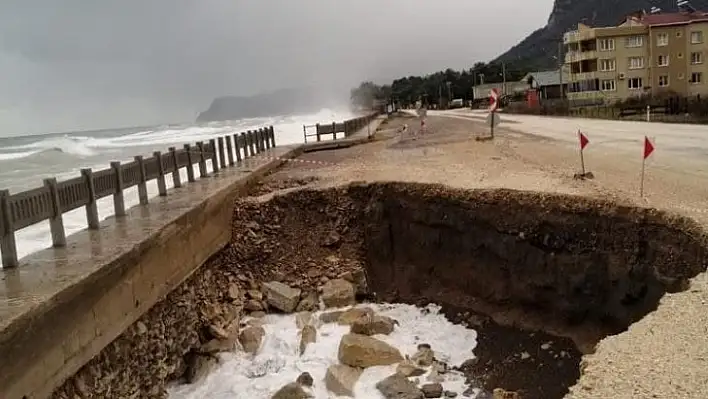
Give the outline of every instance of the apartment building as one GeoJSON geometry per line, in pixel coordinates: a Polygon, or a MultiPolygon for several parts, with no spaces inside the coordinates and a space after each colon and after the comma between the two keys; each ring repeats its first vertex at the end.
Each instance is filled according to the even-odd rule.
{"type": "Polygon", "coordinates": [[[708,95],[708,62],[704,61],[708,53],[708,12],[680,12],[663,14],[640,14],[628,16],[623,24],[611,27],[590,27],[580,23],[576,31],[567,32],[563,38],[566,53],[564,61],[570,72],[568,76],[568,98],[572,100],[584,100],[590,102],[610,102],[644,94],[658,94],[664,92],[674,92],[680,95],[708,95]]]}

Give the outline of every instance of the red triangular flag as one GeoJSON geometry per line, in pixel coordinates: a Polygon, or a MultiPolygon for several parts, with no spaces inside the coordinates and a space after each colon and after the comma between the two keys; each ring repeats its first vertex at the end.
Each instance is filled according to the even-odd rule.
{"type": "Polygon", "coordinates": [[[645,136],[644,147],[644,159],[648,158],[653,152],[654,151],[654,147],[653,145],[648,138],[648,137],[645,136]]]}
{"type": "Polygon", "coordinates": [[[580,144],[581,151],[582,150],[589,144],[589,141],[587,137],[579,130],[578,132],[580,144]]]}

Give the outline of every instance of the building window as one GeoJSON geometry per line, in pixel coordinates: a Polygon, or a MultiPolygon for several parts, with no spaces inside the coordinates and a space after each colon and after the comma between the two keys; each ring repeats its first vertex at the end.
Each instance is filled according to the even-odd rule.
{"type": "Polygon", "coordinates": [[[616,60],[614,59],[601,59],[600,62],[600,70],[603,71],[615,71],[616,69],[616,60]]]}
{"type": "Polygon", "coordinates": [[[637,47],[641,47],[643,44],[643,37],[641,36],[630,36],[626,38],[626,47],[630,48],[637,47]]]}
{"type": "Polygon", "coordinates": [[[691,34],[690,39],[692,44],[698,44],[703,43],[703,32],[701,31],[692,31],[691,34]]]}
{"type": "Polygon", "coordinates": [[[691,55],[691,64],[701,64],[703,63],[702,54],[701,52],[692,52],[691,55]]]}
{"type": "Polygon", "coordinates": [[[669,43],[669,37],[668,33],[659,33],[657,36],[657,46],[667,46],[669,43]]]}
{"type": "Polygon", "coordinates": [[[643,86],[642,78],[634,77],[635,78],[630,78],[627,80],[628,84],[628,89],[641,89],[643,86]]]}
{"type": "Polygon", "coordinates": [[[615,80],[611,79],[612,80],[602,80],[601,83],[601,90],[604,91],[616,91],[616,84],[615,80]]]}
{"type": "Polygon", "coordinates": [[[665,67],[669,65],[669,57],[666,55],[659,55],[658,58],[657,62],[657,66],[661,67],[665,67]]]}
{"type": "Polygon", "coordinates": [[[658,81],[659,88],[660,87],[665,87],[669,86],[669,76],[667,75],[660,75],[658,81]]]}
{"type": "Polygon", "coordinates": [[[615,43],[614,39],[602,39],[598,42],[600,42],[600,46],[599,46],[601,51],[611,51],[615,50],[615,43]]]}
{"type": "Polygon", "coordinates": [[[702,73],[700,72],[694,72],[691,74],[690,83],[694,84],[698,84],[702,82],[702,73]]]}
{"type": "Polygon", "coordinates": [[[681,30],[677,30],[676,33],[676,37],[680,38],[681,36],[682,38],[682,32],[681,30]]]}
{"type": "Polygon", "coordinates": [[[642,57],[629,57],[628,60],[628,68],[631,69],[639,69],[644,68],[644,58],[642,57]]]}

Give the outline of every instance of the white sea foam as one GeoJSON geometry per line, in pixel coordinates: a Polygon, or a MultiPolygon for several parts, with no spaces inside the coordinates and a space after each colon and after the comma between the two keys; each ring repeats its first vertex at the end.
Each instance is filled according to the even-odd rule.
{"type": "MultiPolygon", "coordinates": [[[[170,388],[170,398],[175,399],[263,399],[270,398],[280,387],[295,380],[300,373],[309,372],[314,378],[314,394],[317,399],[335,398],[325,389],[324,379],[327,367],[338,363],[337,355],[339,342],[349,329],[335,323],[325,324],[318,328],[317,342],[309,345],[302,356],[298,355],[299,339],[294,316],[267,315],[265,327],[266,335],[259,353],[253,358],[240,352],[222,354],[218,368],[200,382],[190,385],[178,385],[170,388]]],[[[379,314],[390,316],[400,323],[389,336],[379,335],[375,337],[395,346],[405,355],[415,353],[418,344],[427,343],[431,345],[437,358],[455,367],[473,356],[477,335],[475,331],[450,322],[441,314],[439,306],[431,305],[424,309],[404,304],[371,304],[372,308],[379,314]]],[[[384,399],[374,384],[395,372],[395,365],[366,368],[355,386],[355,399],[384,399]]],[[[445,373],[444,389],[457,392],[460,396],[466,388],[463,375],[456,372],[445,373]]],[[[426,375],[419,377],[421,384],[426,382],[426,375]]]]}

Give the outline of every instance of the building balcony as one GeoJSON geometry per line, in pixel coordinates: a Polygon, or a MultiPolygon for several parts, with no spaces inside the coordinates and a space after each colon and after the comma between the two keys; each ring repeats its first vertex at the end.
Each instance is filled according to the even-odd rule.
{"type": "Polygon", "coordinates": [[[563,36],[563,44],[575,43],[587,40],[591,40],[596,38],[596,32],[592,29],[586,29],[582,30],[579,30],[566,32],[563,36]]]}
{"type": "Polygon", "coordinates": [[[570,63],[599,58],[599,55],[597,51],[570,51],[565,54],[565,63],[569,64],[570,63]]]}
{"type": "Polygon", "coordinates": [[[587,80],[594,79],[598,78],[598,71],[592,71],[588,72],[576,73],[571,73],[567,79],[567,80],[572,82],[575,81],[575,82],[587,80]]]}
{"type": "Polygon", "coordinates": [[[567,96],[569,100],[581,100],[602,99],[606,97],[602,91],[582,91],[580,92],[567,92],[567,96]]]}

